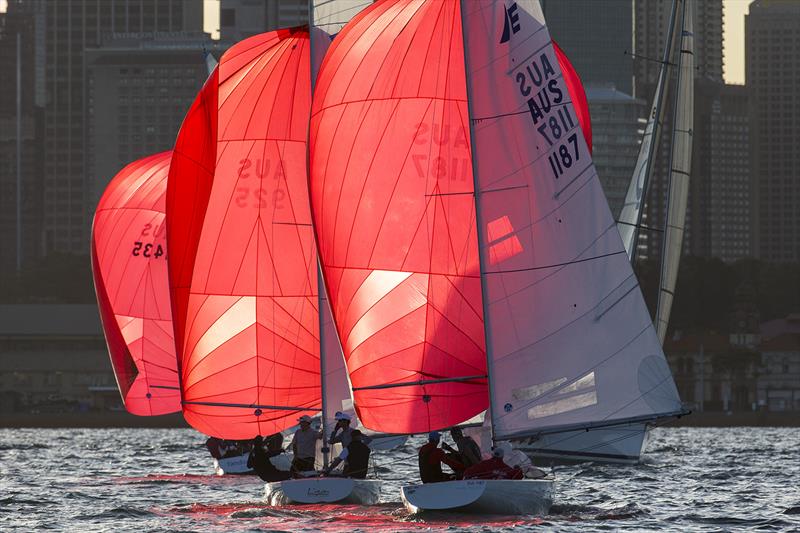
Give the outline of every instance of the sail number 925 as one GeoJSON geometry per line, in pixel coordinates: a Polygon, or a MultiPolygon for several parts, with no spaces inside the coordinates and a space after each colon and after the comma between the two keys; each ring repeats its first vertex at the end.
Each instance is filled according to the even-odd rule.
{"type": "Polygon", "coordinates": [[[572,164],[580,159],[578,145],[577,134],[575,132],[567,138],[566,142],[559,144],[553,152],[548,155],[548,160],[555,179],[557,179],[568,169],[572,166],[572,164]]]}
{"type": "Polygon", "coordinates": [[[140,241],[136,241],[132,250],[132,256],[142,256],[146,258],[159,258],[164,255],[163,247],[159,244],[155,245],[151,243],[145,243],[140,241]]]}

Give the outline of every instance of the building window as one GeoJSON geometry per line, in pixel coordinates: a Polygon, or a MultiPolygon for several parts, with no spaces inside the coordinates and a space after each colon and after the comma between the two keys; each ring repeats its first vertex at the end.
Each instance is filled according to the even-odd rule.
{"type": "Polygon", "coordinates": [[[221,26],[228,27],[235,26],[236,22],[236,13],[235,9],[228,8],[226,9],[221,9],[220,14],[220,22],[221,26]]]}

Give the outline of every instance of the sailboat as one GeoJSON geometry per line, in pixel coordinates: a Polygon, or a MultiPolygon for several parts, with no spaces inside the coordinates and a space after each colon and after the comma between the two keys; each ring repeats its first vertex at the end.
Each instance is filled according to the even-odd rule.
{"type": "MultiPolygon", "coordinates": [[[[534,438],[550,433],[622,424],[680,412],[682,405],[597,176],[537,0],[517,1],[509,7],[502,3],[417,0],[387,0],[367,8],[348,24],[333,43],[320,70],[312,111],[310,138],[310,193],[320,258],[353,389],[356,408],[365,426],[392,431],[423,432],[457,425],[487,407],[493,442],[534,438]]],[[[467,480],[402,487],[402,497],[409,510],[474,508],[481,511],[544,514],[552,501],[553,480],[467,480]]]]}
{"type": "MultiPolygon", "coordinates": [[[[185,418],[195,428],[207,434],[237,440],[278,433],[294,426],[299,415],[321,412],[323,392],[331,405],[336,405],[336,389],[323,391],[328,373],[320,356],[320,317],[317,278],[317,262],[308,204],[306,148],[310,94],[309,33],[304,27],[257,35],[228,49],[193,104],[178,135],[171,164],[167,198],[170,283],[185,418]]],[[[268,485],[268,499],[275,504],[284,501],[316,503],[353,499],[371,504],[379,497],[380,481],[308,478],[268,485]]]]}
{"type": "Polygon", "coordinates": [[[97,300],[113,370],[126,410],[135,415],[152,416],[180,412],[180,397],[169,300],[165,234],[165,195],[171,152],[167,151],[140,159],[124,167],[109,183],[98,203],[92,227],[92,269],[97,300]]]}
{"type": "MultiPolygon", "coordinates": [[[[641,233],[655,229],[644,224],[643,217],[648,188],[654,168],[654,161],[661,134],[671,68],[677,64],[677,83],[673,103],[673,127],[670,163],[670,180],[667,216],[663,227],[664,241],[658,311],[656,321],[659,338],[663,346],[676,281],[685,218],[691,160],[691,149],[693,101],[693,29],[692,25],[693,3],[689,0],[674,0],[665,41],[664,52],[652,106],[642,139],[639,155],[617,224],[630,263],[635,265],[641,233]],[[678,50],[674,52],[673,39],[677,37],[678,50]],[[673,53],[677,53],[677,59],[673,59],[673,53]]],[[[521,443],[519,447],[535,459],[548,460],[594,461],[631,464],[638,463],[647,445],[650,426],[670,417],[656,417],[648,421],[635,421],[610,427],[547,434],[530,443],[521,443]]],[[[688,410],[682,410],[677,416],[687,414],[688,410]]]]}

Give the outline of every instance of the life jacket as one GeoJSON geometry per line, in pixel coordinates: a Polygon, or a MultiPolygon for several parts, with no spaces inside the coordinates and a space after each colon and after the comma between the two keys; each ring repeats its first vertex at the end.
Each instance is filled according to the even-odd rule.
{"type": "Polygon", "coordinates": [[[354,478],[363,479],[367,477],[369,458],[371,452],[370,448],[362,442],[358,441],[352,441],[347,447],[348,453],[343,472],[344,476],[354,478]]]}
{"type": "Polygon", "coordinates": [[[419,451],[419,467],[420,477],[423,483],[428,483],[441,481],[444,476],[440,461],[431,461],[431,454],[435,452],[438,448],[436,444],[429,442],[421,447],[419,451]]]}

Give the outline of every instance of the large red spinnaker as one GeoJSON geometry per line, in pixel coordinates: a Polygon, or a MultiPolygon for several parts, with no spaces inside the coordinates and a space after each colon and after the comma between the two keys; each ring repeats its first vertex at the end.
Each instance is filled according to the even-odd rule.
{"type": "Polygon", "coordinates": [[[180,411],[180,396],[170,308],[164,219],[167,178],[172,153],[168,151],[147,157],[127,165],[110,182],[100,200],[94,218],[92,234],[92,266],[97,299],[112,365],[125,408],[134,415],[157,415],[180,411]]]}
{"type": "Polygon", "coordinates": [[[592,153],[592,138],[591,121],[587,98],[584,87],[578,74],[566,55],[556,42],[552,41],[553,46],[562,72],[563,78],[566,84],[574,110],[578,116],[579,123],[590,154],[592,153]]]}
{"type": "Polygon", "coordinates": [[[320,255],[332,310],[344,351],[359,418],[367,428],[391,433],[422,432],[455,425],[483,411],[488,404],[482,311],[464,63],[459,4],[453,1],[390,0],[372,5],[354,18],[334,40],[318,73],[310,130],[310,194],[320,255]]]}
{"type": "Polygon", "coordinates": [[[185,418],[197,430],[223,438],[242,439],[278,432],[295,423],[297,416],[320,410],[319,330],[317,304],[317,261],[308,200],[306,151],[310,101],[310,64],[308,30],[288,29],[254,36],[227,50],[190,109],[178,137],[171,166],[167,197],[170,274],[185,418]]]}

